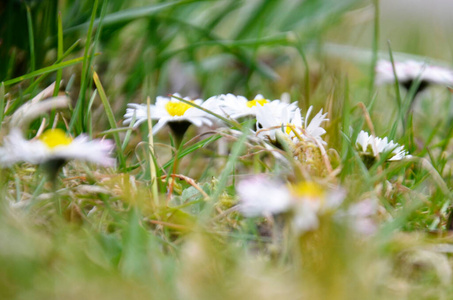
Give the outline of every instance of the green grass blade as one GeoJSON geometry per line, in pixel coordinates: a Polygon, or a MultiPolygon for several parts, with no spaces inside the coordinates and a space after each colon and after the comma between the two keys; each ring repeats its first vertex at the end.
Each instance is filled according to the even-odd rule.
{"type": "Polygon", "coordinates": [[[8,80],[4,81],[4,85],[7,86],[29,79],[36,77],[40,75],[46,74],[59,70],[59,69],[74,65],[83,62],[84,57],[78,57],[80,58],[73,59],[63,62],[47,67],[40,69],[21,76],[8,80]]]}
{"type": "Polygon", "coordinates": [[[123,141],[122,148],[123,152],[125,150],[130,140],[131,135],[133,130],[133,126],[136,120],[136,115],[134,114],[127,130],[123,141]]]}
{"type": "MultiPolygon", "coordinates": [[[[58,13],[58,38],[57,57],[57,61],[60,60],[60,62],[63,58],[63,51],[64,47],[63,38],[63,31],[61,13],[58,13]]],[[[55,87],[53,95],[55,97],[57,96],[60,88],[60,84],[62,77],[62,69],[59,69],[56,76],[55,87]]]]}
{"type": "Polygon", "coordinates": [[[171,97],[176,99],[187,104],[192,106],[205,112],[221,120],[227,124],[228,124],[234,128],[241,129],[242,127],[243,126],[236,121],[231,119],[226,118],[211,111],[199,105],[195,104],[195,103],[184,99],[174,95],[171,95],[171,97]]]}
{"type": "MultiPolygon", "coordinates": [[[[118,24],[125,23],[137,20],[137,19],[152,16],[160,12],[165,9],[167,9],[181,5],[188,4],[195,2],[200,2],[200,0],[196,1],[189,1],[186,0],[182,1],[177,1],[166,3],[152,5],[136,8],[127,9],[107,15],[104,20],[103,25],[106,26],[113,26],[118,24]]],[[[64,33],[70,33],[85,29],[90,26],[91,22],[87,22],[82,24],[69,28],[64,33]]],[[[101,22],[100,18],[94,20],[93,24],[96,26],[101,22]]]]}
{"type": "MultiPolygon", "coordinates": [[[[198,149],[202,148],[215,141],[221,138],[223,136],[219,134],[216,134],[191,146],[183,150],[178,153],[178,159],[180,159],[189,154],[197,150],[198,149]]],[[[174,158],[173,158],[163,165],[163,169],[165,169],[172,165],[174,161],[174,158]]]]}
{"type": "Polygon", "coordinates": [[[91,109],[97,94],[97,90],[94,90],[94,91],[90,99],[87,110],[87,118],[88,130],[88,134],[92,139],[92,131],[93,127],[92,120],[92,113],[91,109]]]}
{"type": "Polygon", "coordinates": [[[86,93],[88,82],[88,78],[90,74],[89,69],[90,64],[91,60],[89,60],[89,51],[91,44],[91,39],[93,31],[93,27],[94,21],[96,16],[97,8],[99,1],[95,0],[94,2],[86,40],[83,59],[81,79],[81,84],[78,97],[75,108],[74,107],[73,115],[69,124],[69,130],[72,130],[75,125],[77,127],[75,132],[81,133],[84,129],[84,123],[85,103],[86,93]]]}
{"type": "MultiPolygon", "coordinates": [[[[93,79],[98,91],[106,113],[109,123],[112,128],[116,129],[117,127],[114,115],[111,107],[106,95],[103,87],[96,72],[94,72],[93,75],[93,79]]],[[[121,169],[125,168],[125,161],[124,156],[122,151],[122,147],[120,139],[118,132],[114,132],[113,135],[117,148],[117,152],[121,169]]]]}
{"type": "Polygon", "coordinates": [[[394,84],[397,102],[398,106],[398,110],[397,119],[394,123],[388,136],[389,139],[392,140],[394,139],[396,134],[399,122],[399,120],[403,110],[402,104],[401,93],[400,95],[399,81],[396,73],[395,64],[390,44],[390,42],[388,42],[389,54],[395,80],[394,84]]]}
{"type": "Polygon", "coordinates": [[[0,86],[0,130],[2,127],[2,123],[4,118],[5,100],[5,86],[3,82],[2,82],[0,86]]]}
{"type": "Polygon", "coordinates": [[[372,93],[373,95],[375,76],[375,69],[377,62],[378,57],[379,37],[379,27],[380,11],[379,0],[375,0],[373,1],[374,5],[374,26],[373,24],[374,29],[373,33],[372,50],[372,54],[370,70],[369,93],[369,98],[371,98],[372,93]]]}
{"type": "Polygon", "coordinates": [[[28,33],[29,37],[30,55],[30,67],[31,71],[34,71],[36,66],[35,65],[35,51],[34,40],[33,23],[30,8],[27,4],[26,7],[27,15],[28,33]]]}
{"type": "MultiPolygon", "coordinates": [[[[30,93],[30,92],[34,90],[37,85],[51,73],[47,73],[40,76],[31,84],[29,86],[25,91],[24,94],[30,93]]],[[[57,59],[57,60],[53,65],[57,64],[61,62],[68,56],[69,56],[76,47],[80,41],[81,40],[78,40],[66,51],[65,52],[60,59],[57,59]]],[[[57,70],[57,74],[59,70],[57,70]]]]}

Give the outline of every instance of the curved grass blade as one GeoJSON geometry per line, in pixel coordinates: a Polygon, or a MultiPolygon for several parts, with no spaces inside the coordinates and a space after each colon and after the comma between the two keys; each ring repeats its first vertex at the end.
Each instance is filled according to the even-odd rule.
{"type": "MultiPolygon", "coordinates": [[[[137,8],[128,9],[113,13],[105,16],[105,18],[103,22],[103,26],[109,26],[116,25],[121,23],[125,23],[136,20],[140,18],[148,17],[158,13],[163,10],[180,5],[193,3],[194,2],[198,2],[200,1],[191,1],[186,0],[182,1],[176,1],[172,2],[146,6],[137,8]]],[[[82,24],[69,28],[64,33],[70,33],[81,30],[85,29],[90,26],[90,21],[82,24]]],[[[93,25],[96,26],[100,23],[100,18],[94,19],[93,25]]]]}
{"type": "Polygon", "coordinates": [[[84,57],[81,57],[74,59],[56,64],[51,66],[40,69],[29,73],[3,82],[5,86],[11,85],[22,81],[28,79],[33,78],[40,75],[50,73],[58,70],[62,68],[63,68],[77,64],[83,61],[84,57]]]}
{"type": "MultiPolygon", "coordinates": [[[[178,153],[178,159],[180,159],[198,149],[202,148],[211,143],[221,138],[223,136],[219,134],[216,134],[206,139],[196,143],[193,145],[183,150],[178,153]]],[[[173,158],[168,161],[168,162],[164,164],[162,168],[165,169],[172,165],[174,160],[174,158],[173,158]]]]}
{"type": "Polygon", "coordinates": [[[170,95],[171,97],[176,99],[180,101],[192,106],[205,112],[213,116],[235,128],[240,129],[242,128],[241,124],[234,120],[226,118],[211,111],[203,107],[192,102],[179,97],[174,95],[170,95]]]}

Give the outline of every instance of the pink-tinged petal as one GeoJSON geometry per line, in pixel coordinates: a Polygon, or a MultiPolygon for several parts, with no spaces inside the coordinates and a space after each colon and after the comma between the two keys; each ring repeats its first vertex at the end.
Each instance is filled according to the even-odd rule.
{"type": "Polygon", "coordinates": [[[111,167],[115,165],[116,159],[112,158],[111,155],[115,147],[115,146],[112,140],[101,140],[97,139],[93,140],[89,140],[86,135],[81,135],[76,137],[70,145],[64,146],[55,147],[52,151],[52,157],[57,158],[67,159],[68,160],[73,159],[85,161],[97,164],[104,166],[111,167]]]}
{"type": "Polygon", "coordinates": [[[4,139],[3,147],[0,147],[0,165],[3,167],[8,167],[16,163],[22,162],[26,162],[34,164],[38,164],[46,160],[48,156],[48,152],[47,148],[43,143],[38,140],[32,140],[30,141],[23,138],[21,131],[17,129],[13,129],[4,139]]]}

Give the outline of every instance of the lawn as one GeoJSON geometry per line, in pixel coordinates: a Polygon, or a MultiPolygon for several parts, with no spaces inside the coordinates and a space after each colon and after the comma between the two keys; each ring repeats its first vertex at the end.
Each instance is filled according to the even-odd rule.
{"type": "Polygon", "coordinates": [[[453,239],[452,186],[453,84],[451,32],[441,19],[442,8],[448,12],[449,3],[403,5],[408,1],[322,0],[197,0],[163,1],[154,0],[24,1],[7,0],[0,3],[0,299],[450,299],[453,291],[453,239]],[[399,9],[407,12],[399,18],[399,9]]]}

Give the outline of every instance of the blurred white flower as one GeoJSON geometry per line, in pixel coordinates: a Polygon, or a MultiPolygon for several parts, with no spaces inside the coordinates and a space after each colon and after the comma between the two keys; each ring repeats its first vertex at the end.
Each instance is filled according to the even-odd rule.
{"type": "MultiPolygon", "coordinates": [[[[151,119],[158,120],[157,124],[153,127],[153,135],[161,129],[168,123],[170,125],[185,127],[184,132],[191,123],[198,127],[205,125],[209,126],[213,124],[211,115],[199,109],[172,97],[171,98],[158,96],[154,105],[150,105],[150,109],[151,119]]],[[[141,104],[129,103],[124,118],[125,116],[124,124],[130,124],[135,114],[135,122],[133,126],[136,127],[148,119],[147,104],[141,104]]],[[[192,100],[186,97],[184,99],[201,106],[204,104],[202,99],[192,100]]],[[[178,93],[173,95],[180,97],[178,93]]]]}
{"type": "Polygon", "coordinates": [[[316,229],[319,225],[318,216],[337,209],[342,203],[346,195],[344,190],[338,187],[324,187],[312,181],[303,181],[289,187],[295,201],[295,213],[293,219],[293,227],[299,232],[303,232],[316,229]]]}
{"type": "Polygon", "coordinates": [[[4,139],[3,145],[0,149],[0,166],[7,167],[19,162],[27,162],[33,164],[42,164],[54,160],[80,160],[94,163],[105,166],[115,166],[115,159],[110,156],[114,148],[114,143],[110,140],[89,140],[86,135],[80,135],[74,139],[70,138],[62,129],[51,129],[44,132],[39,139],[27,140],[24,138],[22,132],[15,127],[4,139]]]}
{"type": "Polygon", "coordinates": [[[431,66],[425,63],[411,60],[403,62],[394,62],[395,71],[393,69],[392,62],[384,60],[378,60],[376,67],[376,76],[375,81],[376,85],[387,84],[391,84],[395,82],[395,72],[399,82],[407,88],[410,88],[412,82],[419,78],[420,82],[420,90],[424,88],[428,84],[437,84],[449,86],[453,86],[453,71],[439,66],[431,66]]]}
{"type": "Polygon", "coordinates": [[[253,100],[249,100],[243,96],[230,94],[224,94],[211,97],[205,102],[209,103],[207,108],[223,116],[235,119],[248,116],[256,116],[258,107],[269,107],[270,111],[272,111],[279,117],[278,113],[282,111],[280,109],[289,107],[292,112],[297,108],[297,101],[290,104],[285,103],[279,100],[270,100],[266,99],[259,93],[253,100]]]}
{"type": "Polygon", "coordinates": [[[269,178],[263,175],[261,176],[257,175],[241,181],[237,184],[236,189],[241,202],[239,206],[240,211],[247,217],[266,216],[287,211],[291,208],[292,202],[291,196],[289,191],[285,185],[269,178]]]}
{"type": "Polygon", "coordinates": [[[396,161],[412,157],[405,149],[404,151],[404,146],[400,146],[399,144],[392,141],[388,141],[387,137],[383,138],[375,137],[362,130],[359,134],[356,141],[355,145],[361,155],[372,157],[376,157],[380,154],[391,151],[388,160],[391,161],[396,161]]]}
{"type": "Polygon", "coordinates": [[[285,184],[277,182],[263,175],[258,175],[241,181],[236,187],[240,202],[238,206],[239,210],[247,217],[266,216],[287,212],[292,212],[291,217],[291,224],[298,233],[318,228],[318,215],[334,210],[342,203],[345,196],[344,191],[338,187],[332,188],[326,188],[314,182],[308,181],[289,186],[285,184]]]}
{"type": "Polygon", "coordinates": [[[38,139],[26,140],[21,130],[26,127],[35,118],[51,109],[67,107],[69,105],[70,99],[66,97],[56,97],[45,100],[39,101],[32,100],[26,103],[16,110],[11,118],[9,134],[4,137],[3,144],[0,148],[0,167],[8,167],[19,162],[26,162],[34,164],[44,164],[54,161],[60,161],[61,166],[65,161],[73,159],[87,161],[106,166],[113,166],[116,160],[109,155],[115,149],[112,140],[89,140],[87,136],[81,135],[73,139],[60,129],[52,129],[45,131],[38,139]]]}
{"type": "Polygon", "coordinates": [[[376,222],[374,218],[378,210],[378,202],[376,199],[368,198],[350,206],[345,215],[351,220],[351,225],[356,232],[366,235],[370,235],[376,232],[378,227],[376,222]]]}

